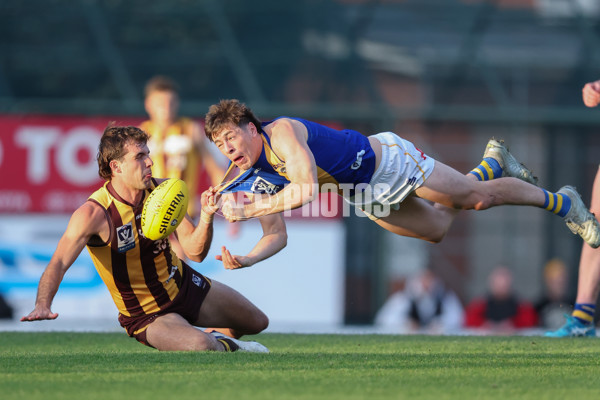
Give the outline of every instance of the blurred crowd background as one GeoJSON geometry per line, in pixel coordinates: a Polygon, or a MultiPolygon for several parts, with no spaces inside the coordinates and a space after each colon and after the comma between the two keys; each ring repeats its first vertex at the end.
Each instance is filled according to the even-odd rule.
{"type": "MultiPolygon", "coordinates": [[[[39,206],[24,210],[6,199],[29,179],[26,191],[36,199],[36,174],[11,182],[10,177],[19,175],[9,149],[17,130],[38,124],[57,125],[66,131],[75,123],[100,129],[110,121],[138,123],[145,119],[144,86],[155,75],[167,75],[179,84],[180,113],[201,123],[209,105],[223,98],[237,98],[251,106],[261,120],[283,115],[306,118],[357,130],[367,135],[390,130],[414,142],[425,153],[465,173],[479,163],[489,137],[504,139],[514,155],[536,173],[541,185],[553,191],[566,184],[575,185],[589,205],[592,184],[600,159],[600,111],[583,107],[580,90],[586,82],[600,79],[600,4],[595,0],[261,0],[181,0],[159,1],[123,0],[30,0],[0,2],[0,171],[6,183],[0,183],[0,290],[12,304],[33,295],[9,295],[26,286],[12,274],[19,266],[11,229],[23,218],[43,219],[52,214],[69,214],[73,207],[39,206]]],[[[552,292],[544,282],[549,261],[562,263],[565,313],[575,290],[581,240],[570,233],[560,218],[550,218],[545,211],[519,207],[505,207],[480,213],[461,213],[444,243],[433,245],[391,235],[360,216],[333,219],[342,229],[335,231],[331,244],[339,249],[333,260],[338,263],[339,321],[344,324],[373,324],[382,305],[395,293],[407,294],[417,278],[427,271],[454,295],[462,313],[478,298],[485,298],[499,267],[513,294],[533,307],[552,292]]],[[[304,261],[326,271],[329,267],[309,235],[298,245],[313,258],[304,261]]],[[[272,285],[289,284],[283,276],[284,282],[254,281],[267,292],[272,285]]],[[[31,145],[28,157],[43,157],[40,148],[31,145]]],[[[279,268],[286,268],[286,249],[277,258],[279,268]]],[[[398,309],[418,311],[413,299],[398,309]]],[[[306,284],[321,277],[317,274],[305,275],[306,284]]],[[[530,326],[543,323],[540,312],[530,326]]],[[[428,308],[440,311],[437,299],[428,308]]],[[[296,222],[310,231],[310,222],[296,222]]],[[[314,221],[315,229],[328,222],[314,221]]]]}

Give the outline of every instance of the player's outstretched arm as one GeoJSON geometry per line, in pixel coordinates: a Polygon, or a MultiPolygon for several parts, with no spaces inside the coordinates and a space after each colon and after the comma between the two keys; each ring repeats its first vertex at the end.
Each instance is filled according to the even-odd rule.
{"type": "Polygon", "coordinates": [[[65,274],[93,235],[99,235],[104,226],[108,236],[108,227],[103,209],[91,202],[87,202],[75,211],[70,220],[66,230],[61,238],[53,255],[40,280],[34,310],[27,315],[22,317],[20,321],[31,321],[51,319],[56,319],[59,314],[51,312],[51,303],[65,274]]]}
{"type": "Polygon", "coordinates": [[[222,261],[225,269],[237,269],[252,266],[258,262],[270,257],[278,252],[287,245],[287,233],[285,223],[281,214],[263,216],[259,220],[263,230],[263,235],[255,246],[246,256],[232,255],[226,247],[222,245],[221,254],[216,256],[217,260],[222,261]]]}
{"type": "Polygon", "coordinates": [[[582,91],[582,95],[584,103],[587,107],[596,107],[600,102],[600,80],[588,83],[583,87],[582,91]]]}
{"type": "Polygon", "coordinates": [[[230,222],[279,213],[286,210],[296,209],[314,200],[318,194],[318,184],[316,163],[313,155],[307,143],[307,130],[301,122],[283,118],[274,122],[271,131],[271,146],[273,150],[285,164],[286,174],[290,182],[284,189],[273,195],[265,196],[254,196],[261,201],[254,201],[242,207],[234,207],[230,208],[225,205],[222,210],[224,215],[230,222]]]}

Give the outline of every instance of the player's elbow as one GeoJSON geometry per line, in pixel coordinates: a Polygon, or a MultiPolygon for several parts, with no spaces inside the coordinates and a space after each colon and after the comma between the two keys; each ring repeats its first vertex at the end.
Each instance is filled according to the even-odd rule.
{"type": "Polygon", "coordinates": [[[285,223],[281,223],[274,232],[278,239],[278,241],[280,245],[280,250],[286,247],[287,245],[288,236],[286,227],[285,223]]]}
{"type": "Polygon", "coordinates": [[[310,183],[306,183],[301,185],[301,194],[298,198],[298,206],[302,206],[310,203],[317,199],[319,193],[319,189],[317,184],[310,183]]]}
{"type": "Polygon", "coordinates": [[[304,182],[302,183],[297,183],[289,186],[286,192],[283,200],[287,206],[286,209],[292,209],[300,207],[315,200],[318,194],[318,185],[313,183],[304,182]]]}
{"type": "Polygon", "coordinates": [[[286,231],[279,233],[280,241],[280,245],[281,249],[285,248],[287,245],[288,236],[286,231]]]}
{"type": "Polygon", "coordinates": [[[205,259],[208,253],[209,248],[205,246],[203,248],[196,252],[186,253],[187,258],[192,261],[200,263],[201,262],[205,259]]]}
{"type": "Polygon", "coordinates": [[[308,200],[310,201],[314,201],[317,197],[319,193],[319,188],[317,183],[313,183],[308,185],[308,200]]]}
{"type": "MultiPolygon", "coordinates": [[[[271,243],[272,253],[271,255],[275,254],[285,248],[287,245],[288,236],[286,231],[284,230],[282,231],[272,232],[268,234],[270,243],[271,243]]],[[[263,236],[264,239],[267,236],[263,236]]]]}

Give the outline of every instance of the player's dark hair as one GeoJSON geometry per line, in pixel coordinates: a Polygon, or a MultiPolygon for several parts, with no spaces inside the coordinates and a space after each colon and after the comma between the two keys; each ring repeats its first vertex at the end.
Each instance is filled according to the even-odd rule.
{"type": "Polygon", "coordinates": [[[170,78],[166,76],[161,75],[157,75],[150,79],[146,84],[144,89],[144,93],[145,97],[154,92],[172,92],[178,95],[179,91],[179,87],[175,81],[170,78]]]}
{"type": "Polygon", "coordinates": [[[210,106],[209,110],[205,117],[205,132],[208,139],[212,142],[214,141],[214,136],[225,127],[230,124],[241,126],[249,123],[253,123],[259,132],[261,129],[261,124],[257,117],[255,116],[249,107],[235,99],[228,99],[226,100],[222,100],[218,103],[210,106]]]}
{"type": "Polygon", "coordinates": [[[106,180],[110,180],[112,175],[112,171],[109,163],[113,160],[120,160],[125,154],[125,144],[132,142],[138,144],[146,144],[149,138],[148,134],[139,128],[134,126],[117,126],[111,123],[106,128],[101,138],[98,150],[97,159],[99,169],[98,170],[100,177],[106,180]]]}

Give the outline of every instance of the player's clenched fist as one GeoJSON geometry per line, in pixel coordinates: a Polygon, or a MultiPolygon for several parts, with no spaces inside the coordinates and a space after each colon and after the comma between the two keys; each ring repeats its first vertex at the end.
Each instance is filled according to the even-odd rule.
{"type": "Polygon", "coordinates": [[[212,215],[218,210],[221,197],[216,188],[210,187],[202,193],[201,198],[202,211],[208,213],[212,215]]]}
{"type": "Polygon", "coordinates": [[[596,107],[600,102],[600,80],[595,82],[587,83],[583,88],[582,93],[584,104],[588,107],[596,107]]]}

